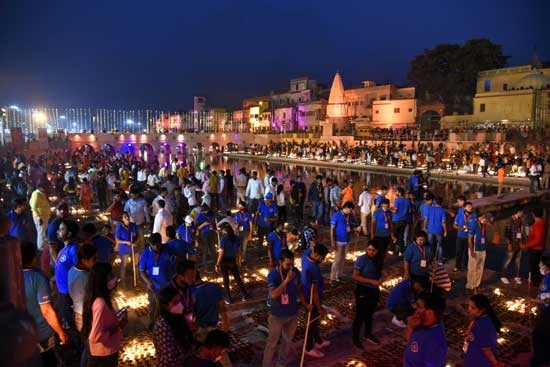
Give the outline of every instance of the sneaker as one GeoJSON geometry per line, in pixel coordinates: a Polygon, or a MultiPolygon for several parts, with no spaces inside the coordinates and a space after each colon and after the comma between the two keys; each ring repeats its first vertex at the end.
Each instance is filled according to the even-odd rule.
{"type": "Polygon", "coordinates": [[[224,300],[224,301],[226,305],[230,305],[231,304],[231,300],[227,299],[224,300]]]}
{"type": "Polygon", "coordinates": [[[501,277],[500,279],[502,283],[506,284],[510,284],[510,283],[509,279],[505,277],[501,277]]]}
{"type": "Polygon", "coordinates": [[[364,337],[367,341],[368,342],[375,345],[380,345],[380,340],[379,342],[378,338],[371,334],[368,335],[364,337]]]}
{"type": "Polygon", "coordinates": [[[323,340],[323,342],[318,344],[319,343],[315,343],[315,348],[319,349],[321,348],[325,348],[329,346],[330,346],[331,342],[328,340],[323,340]]]}
{"type": "Polygon", "coordinates": [[[354,340],[352,343],[355,348],[361,350],[359,351],[364,351],[365,349],[365,348],[361,342],[357,340],[354,340]]]}
{"type": "Polygon", "coordinates": [[[521,285],[522,283],[522,279],[519,277],[515,277],[514,280],[516,284],[521,285]]]}
{"type": "Polygon", "coordinates": [[[405,322],[401,320],[398,320],[396,316],[395,315],[392,319],[392,323],[397,326],[401,328],[406,328],[407,326],[405,322]]]}
{"type": "Polygon", "coordinates": [[[322,358],[326,355],[320,351],[314,348],[310,350],[305,352],[305,355],[315,358],[322,358]]]}
{"type": "Polygon", "coordinates": [[[453,269],[454,274],[455,273],[456,273],[460,271],[460,269],[456,267],[453,269]]]}
{"type": "Polygon", "coordinates": [[[403,252],[399,252],[398,255],[398,257],[402,257],[403,256],[403,252]]]}
{"type": "Polygon", "coordinates": [[[241,299],[242,302],[244,302],[248,300],[250,298],[247,296],[243,296],[241,299]]]}
{"type": "Polygon", "coordinates": [[[388,250],[387,253],[388,255],[393,256],[394,254],[394,252],[390,250],[388,250]]]}

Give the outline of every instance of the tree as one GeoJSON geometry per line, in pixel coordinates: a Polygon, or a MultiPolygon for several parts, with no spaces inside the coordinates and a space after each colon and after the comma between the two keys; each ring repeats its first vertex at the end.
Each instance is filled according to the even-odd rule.
{"type": "Polygon", "coordinates": [[[462,113],[471,113],[472,105],[472,99],[476,90],[477,75],[480,71],[505,67],[508,57],[502,54],[502,46],[493,43],[487,39],[472,39],[462,45],[454,44],[441,44],[432,49],[425,50],[423,54],[417,56],[412,60],[408,78],[411,83],[417,88],[417,94],[421,100],[428,102],[441,102],[445,104],[447,113],[457,112],[462,113]]]}

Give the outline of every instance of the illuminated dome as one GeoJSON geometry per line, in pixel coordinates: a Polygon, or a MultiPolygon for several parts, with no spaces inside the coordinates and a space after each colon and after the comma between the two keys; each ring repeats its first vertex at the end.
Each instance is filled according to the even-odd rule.
{"type": "Polygon", "coordinates": [[[327,108],[327,116],[330,118],[340,118],[346,116],[346,108],[344,96],[344,88],[342,80],[338,71],[334,77],[330,92],[329,97],[327,108]]]}
{"type": "Polygon", "coordinates": [[[520,79],[517,83],[516,86],[517,89],[522,88],[527,89],[531,88],[537,90],[543,89],[550,88],[550,77],[543,74],[544,73],[535,69],[533,72],[520,79]]]}

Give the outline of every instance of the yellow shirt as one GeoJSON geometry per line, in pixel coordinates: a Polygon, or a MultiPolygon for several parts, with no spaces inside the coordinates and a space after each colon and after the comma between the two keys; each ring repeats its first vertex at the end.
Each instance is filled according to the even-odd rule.
{"type": "Polygon", "coordinates": [[[46,196],[46,194],[37,189],[32,194],[29,203],[32,213],[34,218],[40,218],[46,221],[51,216],[51,212],[49,200],[46,196]]]}

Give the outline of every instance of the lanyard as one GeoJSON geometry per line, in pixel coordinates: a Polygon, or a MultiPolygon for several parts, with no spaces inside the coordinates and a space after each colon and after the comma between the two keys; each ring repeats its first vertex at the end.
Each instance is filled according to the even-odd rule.
{"type": "Polygon", "coordinates": [[[385,223],[388,223],[389,221],[389,213],[387,211],[383,211],[384,219],[385,223]]]}
{"type": "MultiPolygon", "coordinates": [[[[281,279],[281,282],[285,281],[284,280],[282,272],[280,268],[280,265],[278,269],[281,279]]],[[[285,285],[283,292],[283,294],[284,294],[288,293],[286,291],[286,287],[285,285]]],[[[289,270],[292,271],[292,270],[293,269],[289,270]]]]}
{"type": "Polygon", "coordinates": [[[426,258],[426,250],[424,246],[421,246],[417,244],[416,245],[418,248],[422,253],[422,260],[425,260],[426,258]]]}
{"type": "Polygon", "coordinates": [[[286,236],[284,236],[284,232],[283,234],[282,232],[283,236],[280,236],[279,233],[276,232],[277,237],[278,237],[281,242],[282,247],[285,247],[286,249],[286,236]]]}
{"type": "Polygon", "coordinates": [[[480,223],[481,232],[482,238],[485,238],[485,225],[480,223]]]}

